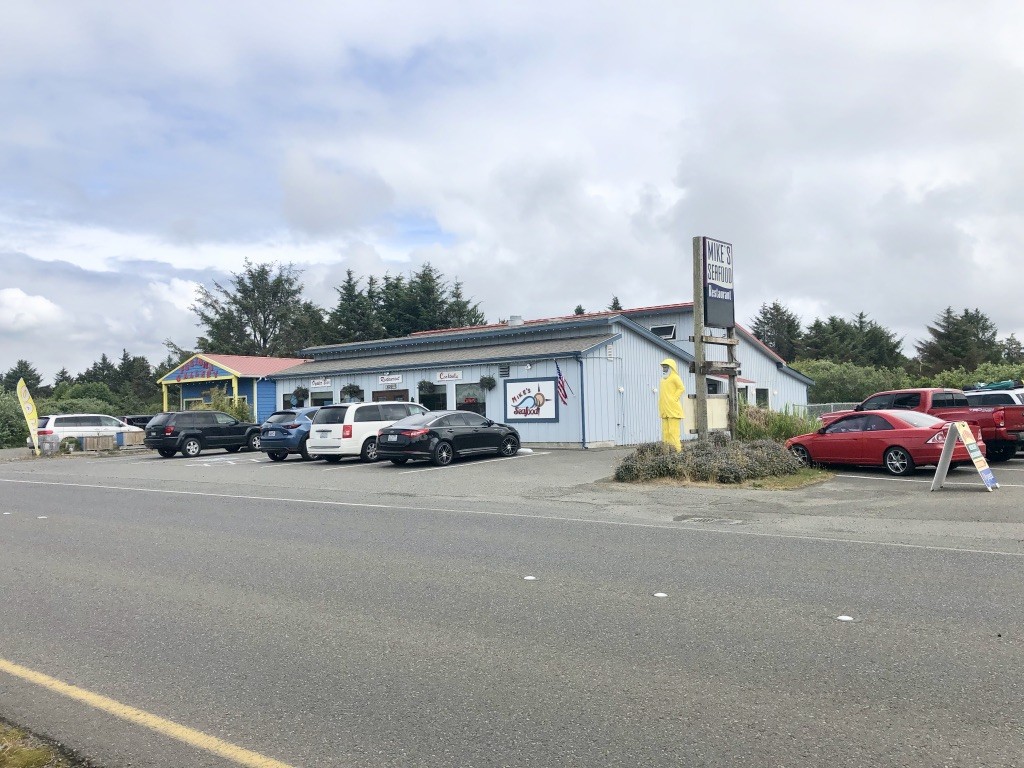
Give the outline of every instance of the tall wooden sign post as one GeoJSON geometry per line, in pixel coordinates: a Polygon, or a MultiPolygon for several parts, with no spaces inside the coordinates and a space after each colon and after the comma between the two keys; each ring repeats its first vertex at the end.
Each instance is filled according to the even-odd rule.
{"type": "Polygon", "coordinates": [[[693,258],[694,334],[690,339],[694,344],[695,362],[691,369],[696,378],[695,429],[698,439],[708,437],[707,396],[707,375],[728,376],[728,426],[731,435],[735,436],[738,416],[738,399],[736,379],[740,372],[736,354],[738,342],[735,331],[734,290],[734,269],[733,248],[731,244],[705,237],[693,237],[693,258]],[[706,345],[726,346],[726,361],[706,359],[706,345]],[[708,328],[724,329],[725,336],[705,334],[708,328]]]}

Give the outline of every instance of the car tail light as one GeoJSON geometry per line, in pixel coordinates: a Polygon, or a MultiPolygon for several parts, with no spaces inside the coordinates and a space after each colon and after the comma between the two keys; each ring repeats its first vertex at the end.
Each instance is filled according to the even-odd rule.
{"type": "Polygon", "coordinates": [[[351,438],[353,433],[352,425],[343,425],[342,432],[342,438],[351,438]]]}
{"type": "Polygon", "coordinates": [[[995,426],[1001,428],[1005,426],[1005,413],[1003,409],[998,409],[993,412],[993,417],[995,426]]]}
{"type": "Polygon", "coordinates": [[[415,438],[420,437],[428,433],[430,431],[424,427],[423,429],[409,430],[401,430],[400,434],[407,437],[411,438],[415,438]]]}
{"type": "Polygon", "coordinates": [[[37,435],[42,436],[50,435],[55,434],[53,430],[46,429],[42,429],[37,431],[37,435]]]}
{"type": "Polygon", "coordinates": [[[932,437],[926,441],[926,444],[944,444],[947,438],[948,433],[946,428],[943,428],[932,437]]]}
{"type": "Polygon", "coordinates": [[[290,424],[282,425],[282,429],[292,430],[297,429],[300,427],[300,423],[292,423],[290,424]]]}
{"type": "Polygon", "coordinates": [[[174,434],[174,427],[169,425],[164,427],[163,434],[166,436],[170,436],[174,434]]]}

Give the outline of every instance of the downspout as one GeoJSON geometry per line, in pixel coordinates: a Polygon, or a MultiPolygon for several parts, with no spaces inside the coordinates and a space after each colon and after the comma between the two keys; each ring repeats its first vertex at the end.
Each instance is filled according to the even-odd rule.
{"type": "Polygon", "coordinates": [[[587,450],[586,431],[585,391],[584,372],[584,367],[582,355],[577,352],[576,357],[579,364],[580,382],[580,397],[581,419],[581,447],[587,450]]]}

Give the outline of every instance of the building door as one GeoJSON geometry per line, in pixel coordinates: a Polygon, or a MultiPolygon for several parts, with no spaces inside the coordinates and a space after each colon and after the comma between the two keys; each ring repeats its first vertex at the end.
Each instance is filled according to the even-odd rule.
{"type": "Polygon", "coordinates": [[[372,391],[372,402],[407,402],[409,399],[409,389],[397,390],[372,391]]]}

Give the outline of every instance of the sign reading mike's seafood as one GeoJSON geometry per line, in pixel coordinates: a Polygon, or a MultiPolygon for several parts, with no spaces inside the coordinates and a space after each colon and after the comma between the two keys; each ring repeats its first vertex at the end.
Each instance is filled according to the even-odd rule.
{"type": "Polygon", "coordinates": [[[702,237],[702,257],[704,277],[704,325],[726,329],[735,327],[734,298],[734,279],[733,248],[731,244],[709,238],[702,237]]]}
{"type": "Polygon", "coordinates": [[[558,399],[556,395],[556,378],[505,380],[505,422],[557,422],[559,417],[558,412],[558,399]]]}

